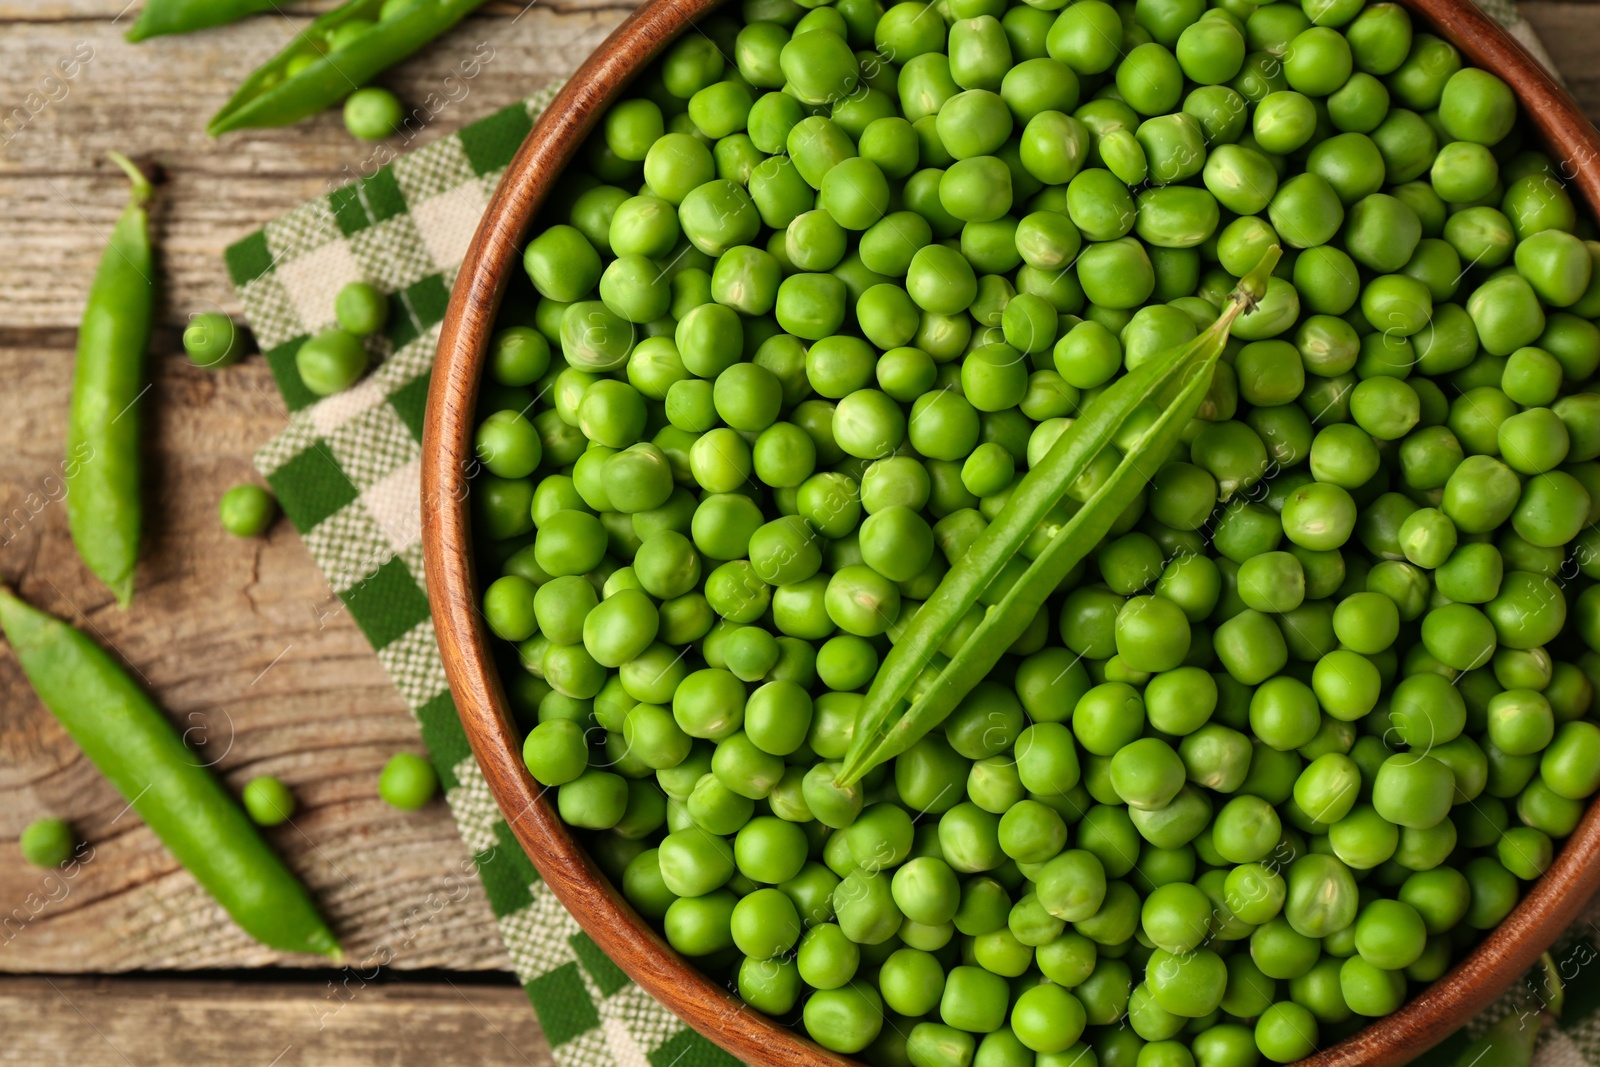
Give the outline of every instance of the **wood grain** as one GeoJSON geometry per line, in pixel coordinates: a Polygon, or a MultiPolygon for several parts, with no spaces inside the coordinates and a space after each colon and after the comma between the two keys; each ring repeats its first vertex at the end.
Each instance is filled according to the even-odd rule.
{"type": "MultiPolygon", "coordinates": [[[[204,136],[204,122],[248,72],[278,49],[293,31],[259,18],[191,37],[156,39],[134,47],[120,40],[121,26],[99,19],[0,24],[0,200],[8,209],[0,215],[0,303],[4,328],[74,329],[105,236],[126,198],[126,183],[104,157],[109,148],[156,160],[168,173],[153,214],[165,285],[161,318],[175,326],[196,308],[218,306],[237,311],[219,255],[226,245],[303,202],[371,170],[375,149],[349,137],[335,111],[286,129],[240,131],[215,141],[204,136]],[[57,61],[84,55],[75,78],[52,81],[48,98],[45,81],[57,61]],[[13,117],[18,108],[27,113],[25,124],[13,117]]],[[[433,47],[387,73],[383,79],[421,119],[417,136],[392,138],[384,151],[410,151],[564,76],[622,17],[626,8],[602,3],[564,3],[560,9],[541,2],[523,12],[507,6],[468,19],[433,47]],[[463,65],[487,55],[476,78],[462,78],[463,65]]],[[[288,20],[297,29],[309,19],[288,20]]]]}
{"type": "MultiPolygon", "coordinates": [[[[471,743],[502,810],[520,812],[511,827],[552,889],[586,930],[628,974],[680,1017],[740,1060],[758,1067],[831,1067],[854,1062],[822,1048],[750,1010],[670,948],[603,877],[557,816],[520,758],[520,737],[501,686],[477,605],[469,511],[459,481],[470,457],[477,386],[499,304],[512,271],[520,269],[519,246],[535,212],[593,123],[643,65],[716,0],[651,0],[622,25],[574,75],[523,144],[493,196],[459,273],[442,331],[423,440],[423,536],[430,598],[446,670],[471,743]]],[[[1507,919],[1472,953],[1420,997],[1351,1038],[1304,1060],[1306,1067],[1398,1067],[1428,1049],[1484,1008],[1556,939],[1600,886],[1600,804],[1593,804],[1550,868],[1507,919]]],[[[1573,160],[1574,185],[1600,215],[1600,135],[1550,74],[1468,0],[1403,0],[1478,63],[1494,70],[1516,89],[1557,160],[1573,160]]]]}
{"type": "MultiPolygon", "coordinates": [[[[31,600],[90,629],[132,666],[234,788],[261,772],[279,775],[298,795],[303,814],[270,836],[308,883],[357,960],[388,944],[398,966],[476,969],[508,966],[480,888],[457,872],[468,857],[442,804],[412,815],[388,809],[374,795],[377,772],[394,750],[420,748],[414,724],[361,635],[332,596],[291,527],[281,522],[262,541],[230,539],[215,523],[215,499],[226,485],[251,478],[249,453],[285,423],[275,392],[260,360],[214,375],[173,357],[157,361],[151,463],[157,503],[134,606],[122,613],[87,575],[71,550],[57,486],[71,354],[58,348],[0,348],[0,375],[8,384],[7,417],[0,424],[0,571],[31,600]]],[[[99,971],[269,964],[318,965],[315,959],[284,959],[250,941],[186,875],[79,752],[35,698],[8,651],[0,660],[0,870],[0,969],[14,971],[99,971]],[[16,861],[13,841],[28,821],[47,813],[68,817],[95,851],[78,876],[63,882],[16,861]]]]}
{"type": "Polygon", "coordinates": [[[341,1067],[389,1067],[401,1063],[445,1067],[480,1067],[484,1062],[513,1067],[548,1067],[553,1061],[523,992],[513,985],[485,985],[465,980],[394,985],[346,974],[302,983],[45,977],[0,979],[0,1019],[7,1020],[0,1064],[53,1065],[70,1061],[76,1067],[117,1067],[160,1063],[235,1064],[241,1067],[297,1067],[337,1064],[341,1067]]]}
{"type": "MultiPolygon", "coordinates": [[[[345,179],[373,151],[350,139],[334,113],[295,127],[206,140],[203,121],[247,70],[273,51],[323,3],[286,6],[296,19],[265,17],[195,36],[130,45],[120,41],[119,1],[0,4],[0,125],[39,88],[56,60],[86,42],[93,56],[26,125],[0,126],[0,351],[0,575],[38,603],[88,626],[143,674],[154,693],[236,789],[257,773],[276,773],[295,790],[303,811],[269,836],[314,891],[355,962],[383,958],[393,967],[508,970],[510,965],[478,883],[459,874],[467,855],[442,804],[408,815],[381,805],[375,791],[377,772],[394,751],[421,747],[410,715],[287,522],[259,542],[229,539],[215,524],[214,503],[227,486],[253,477],[249,456],[286,424],[275,388],[259,358],[215,375],[193,368],[176,352],[177,329],[194,309],[236,309],[220,256],[228,243],[345,179]],[[67,537],[58,478],[76,323],[105,235],[126,199],[126,184],[102,160],[111,146],[156,158],[167,171],[153,219],[162,255],[163,301],[156,343],[151,461],[153,518],[133,609],[120,613],[84,574],[67,537]]],[[[173,862],[34,699],[9,652],[0,652],[0,971],[77,972],[323,964],[317,959],[280,957],[247,939],[173,862]],[[18,862],[14,841],[27,821],[46,814],[66,816],[95,849],[76,877],[55,880],[18,862]]],[[[565,75],[624,13],[613,4],[565,1],[556,6],[493,3],[443,41],[388,76],[403,98],[418,104],[486,40],[495,58],[414,142],[423,144],[565,75]]]]}

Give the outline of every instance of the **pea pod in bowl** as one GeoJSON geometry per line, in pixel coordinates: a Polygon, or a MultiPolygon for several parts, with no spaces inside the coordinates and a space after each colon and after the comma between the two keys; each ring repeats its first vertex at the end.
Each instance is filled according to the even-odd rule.
{"type": "Polygon", "coordinates": [[[873,768],[904,751],[944,720],[1019,636],[1071,568],[1095,546],[1172,449],[1183,427],[1199,410],[1235,319],[1255,309],[1281,252],[1274,244],[1244,279],[1212,326],[1188,343],[1150,360],[1120,380],[1092,403],[1055,444],[1043,462],[1022,479],[1009,501],[896,640],[859,710],[851,748],[839,777],[841,785],[852,785],[873,768]],[[1100,455],[1112,455],[1113,439],[1164,395],[1171,397],[1098,490],[1054,532],[1046,549],[1020,573],[951,660],[943,660],[936,651],[1019,551],[1022,545],[1100,455]],[[924,671],[935,672],[931,683],[922,678],[924,671]]]}

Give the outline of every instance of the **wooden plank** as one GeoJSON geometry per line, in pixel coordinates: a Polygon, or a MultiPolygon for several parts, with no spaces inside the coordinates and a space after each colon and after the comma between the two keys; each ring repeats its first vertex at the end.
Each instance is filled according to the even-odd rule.
{"type": "Polygon", "coordinates": [[[525,6],[486,9],[379,78],[421,115],[422,137],[394,136],[378,148],[355,140],[344,130],[337,109],[287,128],[238,131],[215,141],[204,136],[205,122],[252,70],[275,53],[309,22],[305,17],[257,19],[195,35],[128,44],[107,20],[5,21],[0,43],[0,174],[98,173],[104,170],[104,152],[109,148],[153,156],[174,169],[250,176],[314,174],[337,179],[348,165],[354,175],[371,156],[408,150],[567,75],[632,6],[624,0],[542,1],[525,6]]]}
{"type": "Polygon", "coordinates": [[[193,311],[219,305],[236,311],[220,258],[226,245],[308,199],[368,172],[392,155],[417,148],[568,74],[623,16],[623,7],[559,11],[539,4],[523,15],[474,16],[433,47],[384,76],[416,115],[415,131],[372,147],[349,137],[336,110],[286,129],[242,131],[214,141],[204,136],[205,120],[243,77],[282,43],[268,24],[256,20],[197,37],[127,45],[109,22],[12,23],[0,31],[0,124],[19,105],[38,110],[0,130],[0,200],[9,206],[0,230],[11,252],[0,260],[0,302],[9,328],[74,328],[106,233],[126,199],[126,183],[104,158],[109,148],[156,159],[168,173],[153,216],[163,258],[164,321],[176,327],[193,311]],[[77,76],[55,90],[59,103],[39,94],[51,65],[77,56],[77,76]]]}
{"type": "MultiPolygon", "coordinates": [[[[58,479],[71,358],[61,347],[0,348],[0,375],[7,383],[7,417],[0,422],[0,569],[31,600],[86,627],[137,669],[151,690],[236,790],[254,774],[275,773],[295,789],[302,814],[268,835],[310,886],[356,960],[386,945],[398,967],[505,968],[508,963],[477,881],[461,875],[468,858],[442,803],[409,815],[387,808],[376,797],[377,771],[396,750],[421,748],[416,728],[362,636],[328,589],[291,527],[281,521],[264,540],[233,540],[215,523],[215,501],[226,486],[252,477],[249,453],[285,423],[265,366],[258,359],[222,373],[205,372],[174,356],[157,360],[151,404],[151,526],[134,606],[120,612],[75,559],[66,530],[58,479]]],[[[93,971],[283,964],[315,967],[315,958],[286,959],[251,942],[171,859],[37,702],[8,651],[0,663],[0,898],[0,971],[93,971]],[[16,863],[15,840],[27,821],[48,814],[70,818],[94,852],[72,879],[16,863]]]]}
{"type": "Polygon", "coordinates": [[[289,1067],[335,1063],[345,1067],[389,1067],[401,1063],[446,1067],[479,1067],[486,1063],[531,1067],[549,1067],[553,1060],[524,994],[514,986],[452,981],[417,983],[374,983],[351,970],[317,983],[241,982],[52,978],[0,979],[0,1032],[6,1033],[0,1064],[64,1063],[68,1051],[75,1067],[118,1067],[158,1063],[239,1064],[249,1067],[289,1067]]]}

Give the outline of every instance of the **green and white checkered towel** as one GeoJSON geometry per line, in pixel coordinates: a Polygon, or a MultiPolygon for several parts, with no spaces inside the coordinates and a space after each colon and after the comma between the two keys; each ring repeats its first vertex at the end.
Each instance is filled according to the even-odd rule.
{"type": "MultiPolygon", "coordinates": [[[[439,330],[457,270],[495,185],[537,116],[555,94],[553,86],[275,220],[226,251],[229,274],[291,415],[291,426],[257,453],[256,464],[420,724],[463,839],[472,852],[511,959],[561,1067],[729,1067],[737,1061],[694,1032],[630,981],[577,926],[524,855],[495,803],[469,748],[447,685],[423,588],[420,510],[420,442],[425,401],[439,330]],[[343,285],[362,279],[388,293],[392,310],[386,334],[371,341],[377,368],[348,392],[318,400],[299,379],[293,356],[306,337],[335,325],[334,296],[343,285]]],[[[1600,957],[1600,931],[1586,917],[1562,958],[1568,969],[1586,972],[1568,991],[1567,1027],[1542,1045],[1538,1067],[1600,1066],[1600,982],[1588,981],[1587,965],[1600,957]]],[[[1507,0],[1483,0],[1482,6],[1543,57],[1543,50],[1507,0]]],[[[1446,1064],[1457,1041],[1427,1059],[1446,1064]]]]}

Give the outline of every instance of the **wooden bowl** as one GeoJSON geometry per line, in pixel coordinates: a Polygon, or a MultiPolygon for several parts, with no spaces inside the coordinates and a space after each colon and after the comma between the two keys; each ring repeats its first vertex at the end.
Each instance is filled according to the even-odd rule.
{"type": "MultiPolygon", "coordinates": [[[[586,932],[640,985],[697,1030],[745,1063],[765,1067],[840,1067],[857,1062],[824,1049],[747,1007],[675,952],[629,905],[572,837],[520,760],[520,735],[506,700],[479,609],[466,491],[473,461],[474,407],[491,333],[508,280],[521,266],[521,245],[537,209],[598,118],[640,70],[695,19],[720,0],[649,0],[611,34],[570,79],[533,128],[499,184],[460,269],[443,326],[427,408],[423,444],[423,518],[427,584],[440,647],[460,717],[496,800],[534,865],[586,932]]],[[[1600,805],[1592,805],[1549,869],[1506,920],[1469,956],[1402,1009],[1304,1062],[1312,1067],[1387,1067],[1405,1063],[1458,1029],[1526,971],[1569,924],[1600,885],[1600,805]]],[[[1404,0],[1476,65],[1495,72],[1512,86],[1535,127],[1596,216],[1600,218],[1600,137],[1565,90],[1511,37],[1467,0],[1404,0]]]]}

